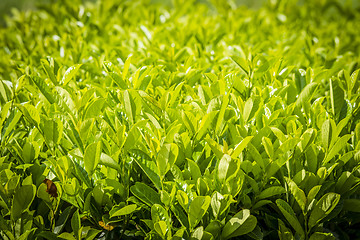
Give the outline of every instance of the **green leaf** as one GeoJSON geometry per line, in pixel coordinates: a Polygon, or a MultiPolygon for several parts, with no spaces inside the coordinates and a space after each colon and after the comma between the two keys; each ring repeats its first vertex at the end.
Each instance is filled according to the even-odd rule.
{"type": "Polygon", "coordinates": [[[286,191],[284,187],[280,186],[272,186],[263,190],[257,197],[259,200],[268,198],[285,193],[286,193],[286,191]]]}
{"type": "Polygon", "coordinates": [[[16,106],[18,107],[23,114],[28,120],[30,123],[36,125],[34,126],[38,126],[40,122],[40,115],[38,111],[33,105],[29,104],[25,104],[23,105],[17,104],[16,106]]]}
{"type": "Polygon", "coordinates": [[[335,80],[330,79],[330,99],[332,110],[333,116],[338,116],[345,101],[344,98],[344,92],[339,85],[338,80],[334,79],[335,80]]]}
{"type": "Polygon", "coordinates": [[[273,159],[274,153],[274,151],[272,143],[270,139],[266,137],[262,137],[262,143],[264,147],[266,152],[270,159],[273,159]]]}
{"type": "Polygon", "coordinates": [[[321,129],[321,140],[323,145],[325,149],[328,149],[330,146],[336,130],[336,126],[334,121],[331,119],[329,119],[323,122],[321,129]]]}
{"type": "Polygon", "coordinates": [[[55,226],[53,231],[56,235],[57,234],[61,233],[67,222],[71,213],[72,206],[68,206],[64,211],[62,211],[58,218],[55,222],[55,226]]]}
{"type": "Polygon", "coordinates": [[[157,222],[162,221],[163,221],[166,223],[167,227],[167,232],[171,227],[171,220],[168,213],[165,209],[165,208],[158,204],[154,204],[151,208],[151,217],[154,224],[157,222]]]}
{"type": "Polygon", "coordinates": [[[197,140],[201,140],[203,137],[211,127],[215,118],[215,117],[218,112],[219,111],[214,111],[207,113],[201,120],[198,130],[196,133],[196,138],[197,140]]]}
{"type": "Polygon", "coordinates": [[[31,79],[35,84],[41,92],[49,102],[51,104],[55,103],[55,98],[54,100],[53,94],[50,88],[45,81],[41,78],[37,76],[32,76],[31,79]]]}
{"type": "Polygon", "coordinates": [[[278,199],[277,201],[276,199],[276,205],[277,205],[279,209],[285,217],[286,219],[289,223],[299,235],[303,238],[305,238],[305,233],[293,210],[289,204],[283,200],[282,199],[278,199]]]}
{"type": "Polygon", "coordinates": [[[360,199],[346,199],[344,200],[343,211],[347,211],[360,213],[360,199]]]}
{"type": "Polygon", "coordinates": [[[175,204],[177,205],[171,205],[171,211],[173,212],[177,219],[181,224],[183,226],[188,229],[189,227],[189,222],[188,218],[183,209],[179,204],[175,204]]]}
{"type": "Polygon", "coordinates": [[[4,127],[3,128],[1,133],[2,137],[2,139],[5,139],[14,129],[16,125],[19,121],[22,115],[23,114],[19,111],[15,110],[16,111],[12,111],[9,117],[8,117],[4,127]]]}
{"type": "Polygon", "coordinates": [[[55,86],[58,84],[55,76],[54,69],[50,66],[49,62],[45,59],[42,59],[40,60],[44,70],[49,78],[55,86]]]}
{"type": "Polygon", "coordinates": [[[68,68],[64,74],[62,79],[61,82],[62,85],[67,85],[67,84],[76,74],[79,70],[82,65],[83,64],[77,64],[75,65],[74,65],[68,68]]]}
{"type": "Polygon", "coordinates": [[[221,127],[224,120],[224,116],[227,106],[228,108],[229,98],[229,93],[222,97],[222,103],[219,114],[218,115],[216,124],[215,128],[215,132],[218,134],[220,134],[221,127]]]}
{"type": "Polygon", "coordinates": [[[357,93],[359,88],[360,70],[360,69],[358,69],[352,73],[350,77],[349,90],[353,93],[357,93]]]}
{"type": "Polygon", "coordinates": [[[124,64],[124,66],[122,75],[122,79],[126,79],[128,73],[132,58],[132,54],[130,54],[126,60],[124,64]]]}
{"type": "Polygon", "coordinates": [[[235,146],[234,150],[231,155],[232,158],[235,158],[239,156],[241,152],[245,149],[251,140],[252,140],[253,136],[248,136],[244,138],[240,143],[235,146]]]}
{"type": "Polygon", "coordinates": [[[151,207],[152,206],[155,204],[161,204],[160,196],[159,195],[155,190],[143,183],[137,182],[134,185],[130,187],[130,191],[138,198],[146,204],[151,207]]]}
{"type": "Polygon", "coordinates": [[[131,149],[130,154],[132,158],[139,166],[153,183],[157,189],[162,189],[162,186],[159,174],[156,165],[148,155],[140,150],[136,149],[131,149]]]}
{"type": "Polygon", "coordinates": [[[91,177],[99,162],[101,154],[101,142],[97,142],[89,145],[85,150],[84,159],[84,163],[85,169],[91,177]]]}
{"type": "Polygon", "coordinates": [[[231,160],[231,156],[227,154],[224,154],[222,158],[220,160],[218,168],[218,177],[220,181],[224,181],[226,178],[228,173],[231,160]]]}
{"type": "Polygon", "coordinates": [[[314,232],[316,233],[314,233],[310,236],[309,240],[334,240],[336,239],[332,233],[314,232]]]}
{"type": "Polygon", "coordinates": [[[136,211],[137,207],[137,205],[135,204],[131,204],[120,208],[118,206],[114,206],[110,211],[109,214],[111,218],[116,217],[117,217],[130,214],[136,211]]]}
{"type": "Polygon", "coordinates": [[[22,186],[16,190],[13,199],[13,203],[11,209],[11,217],[13,221],[17,221],[20,217],[23,212],[29,208],[35,197],[36,193],[36,186],[34,185],[26,185],[22,186]]]}
{"type": "Polygon", "coordinates": [[[103,107],[104,103],[105,103],[105,99],[101,98],[98,98],[89,103],[90,104],[86,107],[84,115],[84,119],[93,118],[95,118],[99,116],[103,107]]]}
{"type": "Polygon", "coordinates": [[[199,167],[193,160],[187,159],[188,164],[190,173],[192,178],[192,179],[197,181],[198,179],[202,177],[202,175],[199,167]]]}
{"type": "MultiPolygon", "coordinates": [[[[315,201],[315,198],[318,193],[320,190],[322,186],[321,185],[317,185],[313,187],[309,192],[307,198],[307,204],[309,208],[313,207],[312,206],[313,201],[315,201]]],[[[307,209],[307,211],[311,210],[311,209],[307,209]]]]}
{"type": "Polygon", "coordinates": [[[165,221],[158,221],[160,222],[156,222],[154,225],[154,228],[157,233],[164,239],[165,239],[165,236],[167,232],[167,226],[165,221]]]}
{"type": "Polygon", "coordinates": [[[207,211],[209,206],[210,206],[211,198],[208,196],[196,196],[190,204],[188,219],[189,219],[190,228],[193,229],[200,221],[207,211]]]}
{"type": "Polygon", "coordinates": [[[308,223],[309,229],[313,228],[313,227],[317,224],[324,218],[331,213],[331,211],[335,208],[338,203],[340,199],[340,195],[335,193],[327,193],[317,202],[312,211],[310,215],[308,223]]]}
{"type": "Polygon", "coordinates": [[[227,222],[223,228],[222,233],[222,238],[227,239],[234,237],[237,237],[248,233],[252,231],[253,231],[257,224],[257,218],[250,214],[250,210],[246,209],[245,209],[243,210],[242,210],[236,214],[227,222]]]}
{"type": "Polygon", "coordinates": [[[27,141],[24,145],[22,152],[22,157],[25,163],[32,163],[34,159],[38,157],[40,152],[40,147],[38,143],[36,142],[29,142],[27,141]]]}
{"type": "Polygon", "coordinates": [[[279,225],[278,223],[279,227],[278,233],[279,237],[280,240],[295,240],[295,239],[291,231],[291,230],[288,229],[283,222],[279,219],[278,218],[279,225]]]}
{"type": "Polygon", "coordinates": [[[248,61],[244,58],[239,57],[239,56],[234,55],[232,56],[231,57],[231,58],[237,65],[238,66],[247,74],[245,75],[249,75],[249,70],[250,72],[248,61]]]}
{"type": "Polygon", "coordinates": [[[318,85],[319,84],[315,82],[309,83],[311,84],[306,85],[299,95],[299,96],[296,101],[296,107],[301,107],[305,102],[309,102],[316,89],[318,85]]]}
{"type": "Polygon", "coordinates": [[[53,119],[48,120],[44,119],[42,127],[41,127],[44,134],[45,139],[48,144],[51,148],[54,148],[60,141],[62,137],[63,133],[63,126],[62,122],[58,119],[52,120],[53,119]]]}
{"type": "Polygon", "coordinates": [[[204,236],[204,230],[203,226],[199,226],[201,227],[196,228],[193,232],[190,239],[193,240],[199,240],[204,239],[203,236],[204,238],[203,234],[204,236]]]}
{"type": "Polygon", "coordinates": [[[116,85],[122,89],[128,89],[128,85],[127,84],[123,79],[121,76],[114,72],[110,72],[108,73],[110,77],[114,82],[116,85]]]}
{"type": "Polygon", "coordinates": [[[288,178],[286,178],[287,183],[290,190],[290,191],[294,197],[296,201],[299,205],[302,211],[305,212],[307,202],[307,198],[303,190],[300,189],[294,181],[288,178]]]}
{"type": "Polygon", "coordinates": [[[351,137],[351,135],[349,134],[347,134],[338,139],[334,145],[333,145],[323,161],[323,165],[327,163],[337,154],[342,150],[344,149],[348,142],[351,137]]]}
{"type": "Polygon", "coordinates": [[[125,90],[124,93],[124,104],[126,112],[126,114],[128,117],[131,125],[133,125],[135,121],[136,110],[136,106],[133,98],[128,90],[125,90]]]}
{"type": "Polygon", "coordinates": [[[79,210],[76,210],[72,217],[71,222],[71,226],[74,234],[76,238],[76,239],[80,240],[81,238],[81,234],[80,230],[81,226],[81,221],[79,213],[79,210]]]}
{"type": "Polygon", "coordinates": [[[106,154],[105,153],[101,153],[99,160],[99,164],[104,166],[109,167],[118,171],[121,171],[120,165],[112,158],[106,154]]]}
{"type": "Polygon", "coordinates": [[[163,178],[168,171],[169,171],[171,167],[175,162],[177,158],[179,150],[176,144],[172,143],[168,143],[170,144],[164,144],[161,148],[156,159],[157,164],[159,171],[160,176],[163,178]]]}
{"type": "Polygon", "coordinates": [[[226,195],[224,196],[218,192],[215,192],[212,197],[211,200],[211,206],[213,214],[214,215],[216,219],[222,220],[223,214],[224,216],[226,212],[229,208],[231,204],[231,203],[235,202],[232,197],[231,195],[226,195]]]}

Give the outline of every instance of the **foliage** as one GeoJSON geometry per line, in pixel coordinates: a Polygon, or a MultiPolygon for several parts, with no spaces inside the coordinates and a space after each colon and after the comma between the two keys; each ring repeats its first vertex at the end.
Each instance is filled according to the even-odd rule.
{"type": "Polygon", "coordinates": [[[359,239],[360,191],[360,76],[359,72],[360,38],[358,33],[359,11],[350,5],[329,0],[307,1],[302,5],[295,1],[270,1],[257,10],[239,6],[230,1],[169,1],[161,4],[147,1],[103,1],[82,3],[78,0],[64,0],[40,5],[36,11],[14,12],[0,31],[0,212],[0,234],[3,239],[226,239],[241,237],[245,239],[359,239]]]}

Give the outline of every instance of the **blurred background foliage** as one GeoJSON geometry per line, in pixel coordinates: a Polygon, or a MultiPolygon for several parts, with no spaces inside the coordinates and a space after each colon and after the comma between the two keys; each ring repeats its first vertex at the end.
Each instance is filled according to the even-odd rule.
{"type": "MultiPolygon", "coordinates": [[[[21,10],[36,9],[36,6],[40,4],[50,4],[58,0],[0,0],[0,22],[5,25],[4,16],[11,14],[11,10],[15,8],[21,10]]],[[[214,2],[218,3],[225,2],[230,2],[234,6],[239,6],[244,5],[251,8],[257,8],[261,7],[264,3],[269,2],[276,2],[282,0],[214,0],[197,0],[200,2],[214,2]]],[[[341,5],[350,4],[355,8],[360,9],[360,0],[329,0],[341,5]]],[[[155,3],[160,2],[164,4],[164,2],[168,2],[169,5],[171,5],[172,0],[148,0],[155,3]]],[[[328,0],[309,0],[307,1],[319,2],[330,1],[328,0]]],[[[299,5],[303,4],[307,0],[298,0],[299,5]]],[[[77,0],[80,2],[84,2],[93,1],[95,0],[77,0]]],[[[119,0],[117,1],[123,1],[119,0]]]]}

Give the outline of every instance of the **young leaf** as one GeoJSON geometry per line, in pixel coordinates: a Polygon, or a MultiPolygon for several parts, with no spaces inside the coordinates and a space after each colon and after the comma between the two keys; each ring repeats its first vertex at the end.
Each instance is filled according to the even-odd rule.
{"type": "Polygon", "coordinates": [[[99,161],[101,154],[101,142],[98,142],[90,144],[87,148],[86,148],[84,156],[84,163],[85,169],[88,173],[91,176],[93,173],[99,162],[99,161]]]}
{"type": "Polygon", "coordinates": [[[189,219],[190,228],[193,229],[200,221],[207,211],[209,206],[210,206],[211,198],[208,196],[199,196],[195,198],[194,199],[190,204],[188,219],[189,219]]]}
{"type": "Polygon", "coordinates": [[[67,84],[76,74],[79,70],[82,65],[83,64],[76,64],[76,65],[69,67],[64,74],[62,79],[61,82],[62,85],[67,85],[67,84]]]}
{"type": "Polygon", "coordinates": [[[247,147],[248,143],[252,140],[253,136],[247,136],[247,137],[243,139],[240,143],[235,146],[234,150],[231,155],[232,158],[237,158],[243,150],[247,147]]]}

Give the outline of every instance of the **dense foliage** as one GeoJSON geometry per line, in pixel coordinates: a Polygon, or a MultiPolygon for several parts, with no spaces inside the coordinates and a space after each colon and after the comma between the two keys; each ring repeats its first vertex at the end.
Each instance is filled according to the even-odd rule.
{"type": "Polygon", "coordinates": [[[360,12],[351,5],[329,0],[313,1],[270,1],[257,10],[239,6],[230,1],[178,1],[159,3],[145,1],[102,1],[82,4],[79,0],[64,0],[40,5],[36,11],[14,12],[0,31],[0,234],[3,239],[225,239],[240,237],[244,239],[360,239],[360,76],[359,72],[360,50],[360,12]]]}

